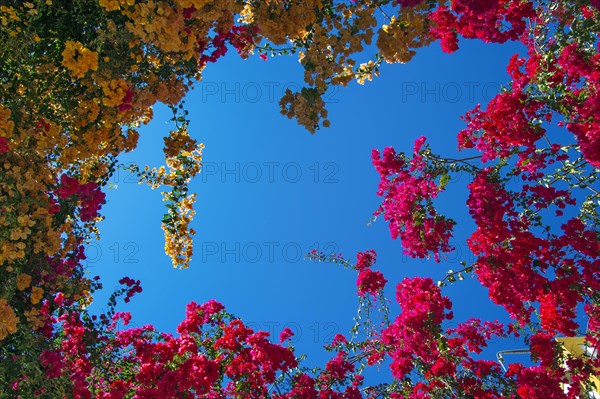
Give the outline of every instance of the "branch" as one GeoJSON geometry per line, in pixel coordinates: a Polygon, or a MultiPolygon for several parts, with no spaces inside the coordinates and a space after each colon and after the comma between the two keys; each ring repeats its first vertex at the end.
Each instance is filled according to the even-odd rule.
{"type": "Polygon", "coordinates": [[[454,282],[449,280],[453,279],[455,280],[457,279],[453,276],[460,274],[464,272],[467,273],[471,273],[474,269],[475,264],[470,264],[472,265],[466,266],[462,269],[457,271],[448,271],[446,277],[445,277],[437,283],[438,287],[445,285],[445,280],[448,280],[448,282],[454,282]]]}
{"type": "MultiPolygon", "coordinates": [[[[596,196],[600,196],[600,192],[596,190],[587,184],[585,181],[575,174],[569,173],[572,176],[581,184],[582,184],[582,188],[587,188],[593,192],[596,196]]],[[[544,138],[550,147],[552,145],[546,134],[544,134],[544,138]]],[[[566,164],[561,160],[560,162],[564,168],[566,168],[566,164]]]]}

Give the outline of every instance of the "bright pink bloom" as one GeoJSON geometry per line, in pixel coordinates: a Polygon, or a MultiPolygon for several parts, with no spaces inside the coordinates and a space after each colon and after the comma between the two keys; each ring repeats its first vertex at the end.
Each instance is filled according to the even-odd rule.
{"type": "Polygon", "coordinates": [[[372,265],[376,262],[376,256],[377,256],[374,250],[367,250],[369,251],[361,252],[357,253],[357,258],[356,269],[360,271],[370,267],[372,265]]]}
{"type": "Polygon", "coordinates": [[[282,330],[279,337],[280,341],[280,343],[282,343],[293,336],[294,335],[293,331],[289,328],[286,328],[282,330]]]}
{"type": "Polygon", "coordinates": [[[10,147],[9,149],[8,140],[4,137],[0,137],[0,154],[3,154],[9,151],[10,147]]]}
{"type": "Polygon", "coordinates": [[[358,287],[358,294],[361,296],[365,296],[366,294],[370,294],[375,297],[384,288],[387,281],[384,277],[382,273],[378,271],[373,271],[369,269],[361,270],[357,279],[356,283],[358,287]]]}

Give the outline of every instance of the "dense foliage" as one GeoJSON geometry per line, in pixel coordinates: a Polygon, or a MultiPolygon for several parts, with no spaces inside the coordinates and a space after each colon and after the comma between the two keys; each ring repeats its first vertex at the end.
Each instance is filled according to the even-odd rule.
{"type": "Polygon", "coordinates": [[[0,13],[0,396],[8,398],[349,398],[573,398],[586,396],[600,359],[568,356],[554,338],[584,335],[588,346],[594,348],[600,343],[600,226],[597,208],[600,200],[600,54],[598,1],[461,0],[348,1],[242,0],[1,0],[0,13]],[[376,252],[358,253],[356,263],[315,252],[309,255],[315,260],[330,261],[357,271],[357,293],[364,308],[381,308],[385,319],[356,327],[351,340],[339,334],[329,348],[334,355],[320,371],[303,368],[288,343],[291,331],[283,330],[279,345],[270,341],[267,333],[254,331],[215,302],[189,305],[175,337],[150,327],[126,328],[131,315],[114,310],[120,297],[126,301],[141,290],[140,283],[124,276],[121,289],[111,296],[107,313],[96,316],[85,311],[101,282],[87,278],[82,264],[84,245],[95,238],[108,180],[119,167],[118,155],[136,148],[139,127],[152,119],[152,106],[159,101],[172,107],[174,128],[164,139],[165,166],[159,168],[129,167],[143,183],[163,188],[167,209],[162,222],[166,251],[176,267],[187,267],[193,252],[193,195],[186,186],[201,169],[203,146],[190,136],[183,98],[205,70],[234,48],[241,57],[296,53],[305,71],[306,86],[296,93],[288,90],[280,101],[281,112],[313,132],[330,124],[322,97],[330,86],[375,78],[381,63],[408,63],[419,48],[438,41],[445,52],[457,51],[461,37],[492,43],[521,41],[527,54],[513,56],[506,66],[512,81],[485,106],[478,106],[464,116],[465,128],[458,133],[458,147],[469,154],[460,160],[433,154],[422,136],[411,151],[373,150],[373,163],[380,175],[381,216],[388,222],[393,239],[399,238],[408,256],[426,258],[453,250],[450,242],[456,222],[436,210],[435,203],[454,172],[471,175],[467,206],[476,226],[467,243],[476,260],[437,283],[423,276],[398,282],[396,299],[402,311],[392,318],[381,295],[387,279],[375,269],[376,252]],[[473,319],[448,329],[441,324],[453,318],[451,301],[443,295],[443,286],[461,279],[473,273],[495,303],[504,307],[514,323],[509,324],[473,319]],[[497,362],[477,357],[493,337],[522,336],[537,363],[533,366],[514,364],[505,372],[497,362]],[[389,361],[394,380],[370,387],[361,376],[365,368],[389,361]],[[378,50],[369,62],[357,63],[374,44],[378,50]],[[576,322],[583,312],[589,320],[587,329],[576,322]]]}

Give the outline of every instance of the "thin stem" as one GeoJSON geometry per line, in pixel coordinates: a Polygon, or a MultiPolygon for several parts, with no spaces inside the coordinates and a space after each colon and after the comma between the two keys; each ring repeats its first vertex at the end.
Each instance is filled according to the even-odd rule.
{"type": "Polygon", "coordinates": [[[481,159],[483,157],[481,156],[472,156],[474,157],[469,157],[460,159],[444,158],[445,159],[451,162],[464,162],[477,159],[481,159]]]}
{"type": "Polygon", "coordinates": [[[452,273],[448,273],[440,282],[443,282],[448,279],[454,276],[463,272],[467,272],[469,269],[474,270],[474,268],[475,264],[470,264],[472,265],[466,266],[462,269],[457,271],[453,271],[452,273]]]}
{"type": "Polygon", "coordinates": [[[387,17],[390,22],[391,22],[392,19],[391,18],[382,8],[381,6],[377,6],[377,7],[382,14],[386,17],[387,17]]]}
{"type": "MultiPolygon", "coordinates": [[[[596,190],[587,184],[586,185],[585,181],[575,174],[569,173],[571,175],[581,184],[583,188],[587,188],[598,196],[600,195],[600,192],[596,190]]],[[[553,146],[552,145],[546,134],[544,134],[544,138],[549,146],[553,146]]],[[[561,160],[560,162],[566,169],[566,165],[565,162],[561,160]]]]}
{"type": "Polygon", "coordinates": [[[467,166],[475,171],[477,171],[481,170],[480,168],[468,162],[468,161],[480,159],[483,157],[481,156],[475,156],[458,159],[450,158],[443,158],[439,156],[432,154],[431,154],[426,156],[426,157],[430,157],[436,161],[443,163],[462,163],[467,165],[467,166]]]}

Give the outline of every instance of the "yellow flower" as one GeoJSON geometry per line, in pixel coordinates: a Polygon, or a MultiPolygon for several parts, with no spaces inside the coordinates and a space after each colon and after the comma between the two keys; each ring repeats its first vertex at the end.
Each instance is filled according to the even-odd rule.
{"type": "Polygon", "coordinates": [[[117,107],[122,104],[125,97],[129,88],[128,83],[121,79],[114,79],[107,82],[102,82],[101,86],[105,97],[101,100],[103,104],[109,107],[117,107]]]}
{"type": "Polygon", "coordinates": [[[86,48],[79,42],[73,41],[67,41],[63,52],[62,53],[63,59],[62,64],[69,69],[72,75],[78,78],[82,78],[89,70],[97,70],[98,66],[98,53],[97,53],[86,48]]]}
{"type": "Polygon", "coordinates": [[[4,298],[0,298],[0,340],[2,340],[11,334],[16,332],[17,330],[18,319],[15,313],[4,298]]]}
{"type": "Polygon", "coordinates": [[[99,0],[99,5],[109,11],[119,10],[120,8],[120,2],[117,0],[99,0]]]}
{"type": "Polygon", "coordinates": [[[11,111],[0,104],[0,137],[11,137],[13,133],[14,127],[14,122],[10,119],[11,111]]]}
{"type": "Polygon", "coordinates": [[[32,287],[31,291],[31,295],[30,300],[31,298],[31,303],[35,305],[35,304],[39,303],[42,298],[44,291],[42,288],[38,287],[32,287]]]}
{"type": "Polygon", "coordinates": [[[10,239],[14,241],[21,240],[25,240],[28,236],[30,233],[30,229],[21,228],[21,229],[18,228],[16,229],[11,230],[10,239]]]}
{"type": "Polygon", "coordinates": [[[0,23],[5,26],[9,24],[11,22],[18,21],[20,20],[14,7],[6,6],[2,5],[4,6],[0,6],[0,23]]]}
{"type": "Polygon", "coordinates": [[[29,324],[32,329],[36,330],[44,326],[45,322],[43,316],[40,315],[40,311],[38,309],[33,308],[33,309],[24,311],[24,314],[29,324]]]}
{"type": "Polygon", "coordinates": [[[125,6],[132,6],[135,2],[135,0],[100,0],[99,5],[104,8],[108,11],[112,11],[119,10],[123,4],[124,7],[125,6]]]}
{"type": "Polygon", "coordinates": [[[17,275],[16,282],[17,280],[17,290],[22,291],[31,285],[31,276],[27,274],[22,273],[22,274],[17,275]]]}

